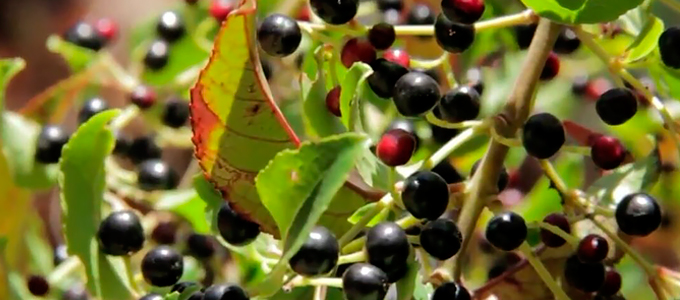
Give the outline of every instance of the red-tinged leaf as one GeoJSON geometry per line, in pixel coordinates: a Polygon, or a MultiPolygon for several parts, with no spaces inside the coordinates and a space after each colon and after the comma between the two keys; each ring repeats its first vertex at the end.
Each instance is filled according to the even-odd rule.
{"type": "Polygon", "coordinates": [[[563,123],[566,133],[582,146],[590,146],[591,141],[590,140],[597,135],[599,135],[599,133],[593,131],[574,122],[567,120],[563,121],[563,123]]]}

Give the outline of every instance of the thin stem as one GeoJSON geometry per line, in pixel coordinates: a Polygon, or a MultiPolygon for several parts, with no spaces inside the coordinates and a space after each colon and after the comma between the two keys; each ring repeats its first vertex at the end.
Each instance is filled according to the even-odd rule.
{"type": "Polygon", "coordinates": [[[546,268],[543,264],[534,254],[531,248],[527,242],[524,242],[519,248],[526,258],[542,280],[551,291],[557,300],[563,300],[571,300],[562,289],[552,277],[546,268]]]}
{"type": "Polygon", "coordinates": [[[510,138],[504,137],[497,133],[497,132],[494,127],[491,127],[490,130],[491,136],[495,141],[508,147],[520,147],[522,146],[522,142],[520,139],[516,138],[510,138]]]}
{"type": "Polygon", "coordinates": [[[128,105],[117,117],[112,120],[110,125],[112,129],[117,130],[124,128],[129,122],[137,116],[139,112],[139,108],[135,105],[128,105]]]}
{"type": "Polygon", "coordinates": [[[392,205],[393,201],[391,194],[387,194],[370,210],[355,224],[338,240],[338,242],[341,248],[344,246],[354,238],[376,215],[380,214],[383,209],[388,209],[392,205]]]}
{"type": "Polygon", "coordinates": [[[603,224],[595,218],[589,218],[594,224],[615,242],[618,247],[620,247],[645,271],[650,278],[656,278],[657,274],[654,267],[643,258],[638,252],[633,249],[615,233],[610,230],[603,224]]]}
{"type": "Polygon", "coordinates": [[[57,285],[58,282],[61,282],[61,280],[67,279],[69,276],[71,274],[77,270],[82,266],[80,259],[76,256],[70,256],[56,267],[47,277],[47,280],[51,287],[52,286],[57,285]]]}
{"type": "Polygon", "coordinates": [[[578,246],[579,242],[578,238],[575,237],[556,226],[543,222],[538,222],[538,227],[549,231],[554,234],[557,235],[562,238],[573,247],[574,247],[578,246]]]}
{"type": "Polygon", "coordinates": [[[429,69],[437,67],[448,61],[449,56],[448,52],[444,52],[441,56],[435,59],[430,60],[426,60],[412,59],[410,61],[411,67],[416,68],[429,69]]]}
{"type": "Polygon", "coordinates": [[[333,50],[332,52],[331,50],[331,58],[329,64],[329,71],[332,82],[334,87],[336,86],[340,86],[340,82],[337,73],[337,66],[339,54],[337,51],[333,50]]]}
{"type": "Polygon", "coordinates": [[[140,290],[134,277],[134,274],[131,261],[129,256],[124,256],[123,258],[125,265],[126,269],[126,273],[129,283],[130,281],[130,285],[133,295],[136,297],[140,290]]]}
{"type": "Polygon", "coordinates": [[[569,188],[559,175],[549,160],[540,160],[539,162],[545,174],[553,183],[556,189],[561,193],[565,195],[569,193],[569,188]]]}
{"type": "Polygon", "coordinates": [[[350,263],[361,262],[366,260],[366,255],[364,251],[360,251],[340,256],[338,260],[337,265],[345,264],[350,263]]]}
{"type": "Polygon", "coordinates": [[[451,66],[450,55],[448,52],[444,52],[445,60],[442,65],[444,73],[447,79],[447,82],[449,86],[449,88],[453,88],[457,86],[457,82],[454,75],[455,75],[451,66]]]}
{"type": "Polygon", "coordinates": [[[561,151],[579,154],[585,156],[590,156],[591,154],[591,149],[590,147],[578,146],[568,146],[566,145],[561,148],[561,151]]]}
{"type": "Polygon", "coordinates": [[[362,249],[365,243],[366,239],[365,235],[364,237],[359,238],[354,240],[349,243],[344,247],[341,249],[341,253],[351,253],[356,252],[362,249]]]}
{"type": "Polygon", "coordinates": [[[452,129],[459,129],[477,126],[481,125],[484,121],[475,121],[477,120],[469,121],[465,121],[456,123],[452,123],[442,119],[437,118],[433,112],[426,113],[426,120],[430,123],[438,127],[452,129]]]}
{"type": "Polygon", "coordinates": [[[327,287],[325,286],[316,286],[314,291],[313,300],[322,300],[326,299],[327,291],[327,287]]]}
{"type": "Polygon", "coordinates": [[[484,123],[475,126],[467,129],[456,136],[445,144],[429,157],[422,165],[419,169],[430,169],[448,157],[452,152],[463,144],[468,141],[474,137],[479,133],[483,131],[484,123]]]}
{"type": "Polygon", "coordinates": [[[300,276],[296,276],[292,281],[286,285],[291,287],[308,286],[327,286],[339,288],[342,288],[342,278],[309,278],[300,276]]]}
{"type": "Polygon", "coordinates": [[[396,221],[395,223],[400,226],[400,227],[405,229],[412,226],[419,224],[421,221],[418,219],[409,214],[409,215],[401,219],[396,221]]]}
{"type": "Polygon", "coordinates": [[[667,6],[677,11],[678,12],[680,12],[680,2],[673,0],[658,0],[667,6]]]}

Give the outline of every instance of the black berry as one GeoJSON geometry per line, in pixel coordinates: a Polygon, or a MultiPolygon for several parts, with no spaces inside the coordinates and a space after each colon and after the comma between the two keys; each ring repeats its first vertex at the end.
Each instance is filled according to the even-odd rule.
{"type": "Polygon", "coordinates": [[[473,26],[452,21],[442,14],[438,14],[435,24],[435,36],[438,44],[445,50],[452,53],[461,53],[470,47],[474,40],[475,34],[475,30],[473,26]]]}
{"type": "Polygon", "coordinates": [[[81,108],[78,114],[78,119],[79,123],[84,123],[96,114],[106,110],[109,108],[107,102],[102,99],[98,97],[96,97],[86,101],[81,108]]]}
{"type": "Polygon", "coordinates": [[[356,62],[361,62],[369,64],[373,62],[376,58],[377,54],[375,49],[368,41],[364,39],[352,38],[345,43],[341,51],[341,61],[345,67],[349,68],[356,62]]]}
{"type": "Polygon", "coordinates": [[[154,142],[154,138],[151,136],[142,136],[134,139],[132,141],[127,152],[128,156],[133,163],[138,164],[144,161],[151,159],[158,159],[161,157],[162,151],[160,147],[154,142]]]}
{"type": "Polygon", "coordinates": [[[664,64],[670,68],[679,69],[680,67],[680,26],[674,26],[665,29],[665,30],[661,35],[658,42],[661,59],[664,64]]]}
{"type": "Polygon", "coordinates": [[[431,171],[437,174],[443,178],[446,182],[448,184],[461,182],[465,179],[463,177],[449,161],[445,160],[433,167],[431,171]]]}
{"type": "Polygon", "coordinates": [[[142,273],[146,281],[151,285],[160,287],[171,286],[177,283],[183,272],[183,258],[177,251],[167,246],[158,246],[147,253],[143,258],[141,266],[142,273]]]}
{"type": "Polygon", "coordinates": [[[55,125],[45,125],[42,129],[38,136],[35,157],[36,161],[40,163],[47,164],[57,163],[61,156],[62,149],[68,141],[70,136],[65,132],[64,132],[62,128],[55,125]]]}
{"type": "Polygon", "coordinates": [[[50,287],[48,282],[45,277],[37,275],[30,275],[27,281],[27,285],[28,289],[32,295],[41,297],[47,295],[50,287]]]}
{"type": "Polygon", "coordinates": [[[151,237],[152,240],[159,244],[165,244],[169,245],[175,243],[176,236],[178,228],[178,224],[170,221],[165,221],[167,222],[162,222],[156,225],[156,227],[152,230],[151,237]]]}
{"type": "Polygon", "coordinates": [[[179,128],[185,125],[189,119],[190,111],[188,101],[180,98],[173,97],[166,101],[162,115],[162,120],[163,124],[169,127],[174,128],[179,128]]]}
{"type": "Polygon", "coordinates": [[[154,293],[149,293],[140,298],[139,300],[163,300],[164,298],[162,295],[154,293]]]}
{"type": "Polygon", "coordinates": [[[166,163],[158,159],[151,159],[143,162],[139,165],[137,174],[138,178],[138,186],[143,190],[147,191],[172,189],[176,186],[178,179],[177,173],[166,163]]]}
{"type": "Polygon", "coordinates": [[[439,110],[445,120],[456,123],[464,121],[473,120],[479,115],[480,109],[480,96],[474,88],[467,86],[460,86],[445,93],[442,97],[439,104],[440,110],[439,110]]]}
{"type": "Polygon", "coordinates": [[[329,112],[338,117],[342,116],[341,115],[340,102],[341,90],[341,86],[337,86],[335,87],[329,91],[325,98],[325,102],[326,106],[329,111],[329,112]]]}
{"type": "Polygon", "coordinates": [[[393,95],[394,102],[399,113],[408,117],[414,117],[428,112],[435,106],[441,97],[438,84],[435,80],[423,73],[417,72],[409,72],[400,78],[395,84],[393,95]]]}
{"type": "Polygon", "coordinates": [[[635,94],[630,90],[626,88],[612,88],[600,96],[596,103],[596,111],[600,118],[608,125],[619,125],[624,123],[634,116],[637,111],[637,100],[635,94]]]}
{"type": "MultiPolygon", "coordinates": [[[[546,223],[556,227],[569,234],[571,233],[571,229],[570,224],[566,217],[562,214],[557,213],[553,213],[545,217],[542,221],[546,223]]],[[[564,239],[558,235],[548,230],[541,228],[540,230],[540,234],[542,242],[548,247],[554,247],[552,248],[560,247],[566,243],[564,239]]]]}
{"type": "Polygon", "coordinates": [[[163,39],[168,42],[173,42],[177,40],[183,36],[185,32],[185,26],[181,16],[177,12],[171,11],[166,11],[161,15],[156,27],[157,34],[163,39]]]}
{"type": "Polygon", "coordinates": [[[480,19],[485,9],[485,5],[483,0],[442,0],[441,3],[442,10],[446,17],[452,21],[467,24],[472,24],[480,19]]]}
{"type": "MultiPolygon", "coordinates": [[[[411,67],[410,66],[410,56],[405,50],[396,48],[394,49],[390,49],[384,52],[383,54],[383,58],[388,61],[395,63],[405,68],[411,67]]],[[[374,71],[375,73],[375,69],[374,67],[374,71]]]]}
{"type": "Polygon", "coordinates": [[[373,61],[370,65],[374,72],[366,79],[370,88],[375,94],[382,98],[388,98],[392,97],[396,83],[402,76],[408,73],[408,69],[400,64],[390,61],[384,58],[380,58],[373,61]]]}
{"type": "Polygon", "coordinates": [[[230,244],[238,246],[246,245],[254,240],[259,235],[260,231],[259,225],[244,218],[231,208],[229,204],[225,202],[221,206],[217,216],[217,226],[222,237],[230,244]]]}
{"type": "Polygon", "coordinates": [[[420,244],[426,252],[436,259],[445,260],[454,256],[460,249],[463,237],[459,229],[455,223],[448,219],[442,218],[427,223],[422,230],[420,234],[420,244]]]}
{"type": "Polygon", "coordinates": [[[127,136],[127,135],[119,131],[115,131],[114,133],[115,139],[115,145],[113,150],[113,154],[121,156],[125,156],[128,152],[132,143],[132,139],[127,136]]]}
{"type": "Polygon", "coordinates": [[[157,97],[155,91],[151,87],[143,85],[139,85],[135,87],[130,95],[130,101],[141,109],[145,109],[149,108],[155,104],[157,97]]]}
{"type": "Polygon", "coordinates": [[[523,218],[519,215],[513,212],[503,212],[493,217],[487,225],[485,235],[490,244],[499,249],[506,251],[511,251],[519,247],[525,240],[527,236],[527,227],[523,218]]]}
{"type": "Polygon", "coordinates": [[[407,210],[416,218],[425,218],[431,220],[435,220],[442,215],[445,211],[449,201],[449,192],[447,183],[442,177],[435,173],[430,171],[418,171],[405,179],[404,184],[404,189],[402,192],[402,200],[407,210]]]}
{"type": "Polygon", "coordinates": [[[386,294],[389,286],[387,275],[381,270],[375,266],[363,263],[357,263],[350,266],[343,274],[342,278],[344,295],[346,300],[383,300],[386,294]]]}
{"type": "Polygon", "coordinates": [[[574,31],[568,28],[564,28],[558,36],[555,44],[553,49],[556,53],[563,54],[570,54],[577,50],[580,46],[581,42],[576,35],[574,31]]]}
{"type": "Polygon", "coordinates": [[[88,23],[82,21],[77,23],[66,32],[65,36],[65,40],[78,46],[86,48],[97,51],[104,47],[105,43],[104,37],[99,34],[95,27],[88,23]]]}
{"type": "Polygon", "coordinates": [[[168,43],[162,40],[156,40],[151,43],[149,48],[144,58],[144,63],[147,68],[154,71],[159,70],[166,66],[168,62],[170,49],[168,43]]]}
{"type": "Polygon", "coordinates": [[[204,294],[204,293],[200,291],[197,291],[193,293],[186,299],[189,300],[203,300],[204,294]]]}
{"type": "Polygon", "coordinates": [[[391,9],[400,11],[401,10],[402,10],[404,5],[403,0],[376,0],[378,8],[382,11],[386,11],[391,9]]]}
{"type": "Polygon", "coordinates": [[[543,69],[540,75],[540,79],[544,80],[548,80],[552,79],[558,75],[560,67],[560,63],[559,58],[555,53],[551,52],[548,56],[543,69]]]}
{"type": "Polygon", "coordinates": [[[192,256],[202,259],[210,258],[215,252],[216,248],[216,242],[212,236],[204,235],[195,233],[191,233],[187,239],[187,248],[192,256]]]}
{"type": "Polygon", "coordinates": [[[655,199],[646,193],[634,193],[626,196],[617,204],[615,215],[618,226],[621,231],[629,235],[636,236],[647,236],[658,228],[661,223],[661,210],[655,199]]]}
{"type": "Polygon", "coordinates": [[[98,237],[100,250],[104,253],[115,256],[122,256],[134,253],[141,249],[145,240],[144,233],[140,220],[134,212],[129,210],[114,212],[107,216],[100,224],[97,235],[98,237]]]}
{"type": "Polygon", "coordinates": [[[396,34],[393,25],[385,23],[379,23],[372,26],[368,33],[368,39],[372,46],[376,49],[381,50],[385,50],[392,46],[396,38],[396,34]]]}
{"type": "MultiPolygon", "coordinates": [[[[499,178],[497,183],[497,187],[499,192],[504,190],[507,186],[509,181],[509,175],[504,165],[500,171],[499,178]]],[[[475,173],[478,168],[480,163],[481,163],[481,160],[477,160],[473,165],[470,172],[470,177],[474,176],[475,173]]]]}
{"type": "Polygon", "coordinates": [[[604,296],[612,296],[618,293],[621,287],[622,283],[622,278],[620,274],[614,269],[609,267],[606,268],[605,279],[602,287],[598,290],[598,294],[604,296]]]}
{"type": "Polygon", "coordinates": [[[393,129],[383,134],[383,135],[377,145],[376,150],[376,154],[379,159],[388,166],[398,166],[406,164],[410,159],[416,147],[416,138],[410,133],[401,129],[393,129]]]}
{"type": "Polygon", "coordinates": [[[517,43],[520,49],[527,49],[531,43],[535,32],[537,28],[537,24],[530,24],[528,25],[520,25],[515,28],[515,35],[517,43]]]}
{"type": "Polygon", "coordinates": [[[287,16],[280,14],[271,14],[264,19],[258,29],[257,34],[258,41],[263,51],[272,56],[281,57],[287,56],[293,53],[298,47],[302,38],[300,29],[296,21],[287,16]]]}
{"type": "Polygon", "coordinates": [[[202,300],[247,300],[250,298],[247,294],[240,286],[233,284],[220,284],[216,285],[213,285],[207,288],[204,292],[202,300]]]}
{"type": "Polygon", "coordinates": [[[434,290],[431,300],[470,300],[471,296],[466,288],[456,283],[452,282],[448,282],[441,285],[434,290]]]}
{"type": "Polygon", "coordinates": [[[605,170],[610,170],[616,168],[622,164],[626,157],[626,150],[619,140],[610,136],[601,135],[595,138],[591,148],[591,157],[595,165],[605,170]]]}
{"type": "Polygon", "coordinates": [[[529,154],[539,159],[546,159],[556,154],[565,142],[565,133],[561,121],[551,114],[547,113],[540,113],[531,116],[524,125],[522,135],[522,142],[525,149],[529,154]]]}
{"type": "Polygon", "coordinates": [[[297,273],[304,276],[314,276],[328,273],[336,266],[339,255],[339,244],[333,233],[324,227],[320,226],[316,226],[310,232],[307,239],[300,249],[289,261],[290,267],[297,273]]]}
{"type": "Polygon", "coordinates": [[[595,292],[603,285],[605,278],[605,266],[601,263],[584,263],[578,259],[577,255],[572,255],[567,260],[565,264],[564,277],[568,284],[576,288],[585,292],[595,292]]]}
{"type": "Polygon", "coordinates": [[[366,241],[365,246],[368,262],[384,271],[388,275],[390,283],[396,281],[401,277],[399,272],[406,267],[406,261],[409,255],[410,247],[406,234],[403,229],[399,227],[396,223],[390,222],[382,222],[369,229],[366,235],[366,241]]]}
{"type": "Polygon", "coordinates": [[[430,25],[435,23],[436,16],[432,9],[428,5],[424,3],[419,2],[412,5],[410,9],[407,16],[407,23],[413,25],[430,25]]]}
{"type": "Polygon", "coordinates": [[[310,0],[310,5],[314,13],[327,23],[338,25],[346,23],[353,19],[358,10],[358,0],[310,0]]]}
{"type": "Polygon", "coordinates": [[[184,292],[185,289],[191,287],[199,285],[195,282],[190,282],[186,281],[184,282],[179,282],[173,285],[170,291],[171,292],[176,292],[180,293],[184,292]]]}
{"type": "Polygon", "coordinates": [[[609,250],[609,246],[607,240],[600,236],[595,234],[589,234],[582,239],[579,244],[577,250],[577,255],[579,259],[583,262],[588,263],[595,263],[603,261],[606,257],[609,250]]]}
{"type": "MultiPolygon", "coordinates": [[[[443,144],[447,142],[459,134],[460,130],[456,129],[440,127],[435,125],[431,123],[428,123],[430,128],[433,141],[438,144],[443,144]]],[[[443,114],[440,112],[440,108],[437,104],[432,111],[435,117],[441,119],[443,114]]]]}

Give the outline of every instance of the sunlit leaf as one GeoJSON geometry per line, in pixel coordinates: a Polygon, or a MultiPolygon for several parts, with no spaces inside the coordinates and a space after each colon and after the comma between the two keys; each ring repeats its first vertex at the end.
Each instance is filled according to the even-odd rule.
{"type": "Polygon", "coordinates": [[[628,54],[624,62],[631,62],[636,61],[645,57],[653,51],[658,46],[658,40],[664,29],[664,24],[662,20],[654,16],[650,16],[645,26],[632,44],[628,48],[628,54]]]}
{"type": "Polygon", "coordinates": [[[586,23],[600,23],[614,20],[621,15],[641,4],[644,0],[600,0],[596,1],[590,0],[521,0],[525,5],[535,11],[541,16],[557,22],[573,24],[586,23]]]}
{"type": "Polygon", "coordinates": [[[171,191],[164,193],[162,197],[155,203],[155,208],[159,210],[164,210],[171,211],[182,217],[192,224],[192,227],[195,232],[202,234],[206,234],[211,231],[205,216],[206,202],[202,200],[194,189],[189,190],[175,191],[171,191]]]}
{"type": "Polygon", "coordinates": [[[586,193],[596,197],[599,201],[599,205],[608,206],[616,205],[624,197],[629,194],[648,190],[659,178],[661,168],[658,156],[654,153],[643,159],[631,164],[625,165],[616,169],[611,173],[599,179],[588,188],[586,193]]]}
{"type": "Polygon", "coordinates": [[[358,96],[361,95],[364,88],[368,88],[366,79],[373,73],[371,67],[365,63],[357,62],[349,70],[342,81],[340,101],[341,119],[344,126],[351,131],[356,131],[362,128],[361,121],[360,102],[362,99],[358,96]]]}
{"type": "Polygon", "coordinates": [[[87,48],[81,47],[63,40],[59,36],[53,35],[47,39],[47,47],[50,51],[61,55],[69,65],[72,72],[77,72],[82,70],[94,61],[97,56],[97,52],[87,48]]]}

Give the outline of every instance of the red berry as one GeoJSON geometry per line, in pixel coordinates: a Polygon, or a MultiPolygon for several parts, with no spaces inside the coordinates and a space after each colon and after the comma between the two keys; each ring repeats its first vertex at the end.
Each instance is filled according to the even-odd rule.
{"type": "Polygon", "coordinates": [[[146,109],[154,105],[156,101],[157,96],[154,90],[150,87],[142,85],[138,85],[140,86],[135,87],[130,96],[131,102],[136,105],[141,109],[146,109]]]}
{"type": "Polygon", "coordinates": [[[485,9],[485,5],[483,0],[442,0],[441,5],[443,11],[447,18],[455,22],[458,22],[466,24],[471,24],[475,22],[480,19],[485,9]]]}
{"type": "Polygon", "coordinates": [[[605,170],[610,170],[618,167],[625,160],[626,154],[626,150],[619,140],[610,136],[601,135],[594,138],[591,149],[591,156],[594,163],[599,167],[605,170]]]}
{"type": "Polygon", "coordinates": [[[413,135],[408,132],[401,129],[393,129],[386,132],[379,141],[376,151],[377,156],[388,166],[397,166],[406,164],[410,159],[415,149],[416,141],[413,135]]]}
{"type": "Polygon", "coordinates": [[[577,255],[580,261],[587,263],[597,263],[603,261],[606,257],[609,251],[609,248],[607,240],[600,236],[595,234],[589,234],[581,240],[578,246],[577,251],[577,255]]]}
{"type": "Polygon", "coordinates": [[[233,8],[230,2],[226,0],[212,0],[209,10],[211,16],[220,22],[226,19],[228,15],[233,9],[233,8]]]}
{"type": "Polygon", "coordinates": [[[350,68],[354,62],[363,62],[368,64],[376,59],[376,51],[371,44],[367,40],[354,38],[347,41],[343,47],[341,51],[341,61],[345,67],[350,68]]]}
{"type": "Polygon", "coordinates": [[[605,276],[605,280],[603,286],[599,289],[598,294],[604,296],[612,296],[619,292],[622,284],[622,280],[621,276],[615,269],[608,267],[605,276]]]}
{"type": "Polygon", "coordinates": [[[560,62],[558,57],[555,53],[551,52],[548,57],[546,61],[545,65],[540,75],[540,79],[544,80],[548,80],[552,79],[558,75],[560,67],[560,62]]]}
{"type": "Polygon", "coordinates": [[[599,99],[601,95],[612,88],[611,82],[604,78],[597,78],[589,81],[585,90],[585,96],[591,100],[595,100],[599,99]]]}
{"type": "Polygon", "coordinates": [[[327,93],[325,100],[326,106],[331,113],[336,116],[339,117],[341,116],[340,103],[341,86],[336,86],[327,93]]]}
{"type": "Polygon", "coordinates": [[[373,47],[380,50],[384,50],[390,48],[394,42],[396,38],[396,34],[393,25],[384,22],[373,25],[368,32],[368,37],[369,41],[373,47]]]}
{"type": "Polygon", "coordinates": [[[108,18],[104,18],[100,19],[96,22],[95,27],[98,33],[108,41],[112,40],[117,36],[118,32],[118,26],[116,22],[108,18]]]}
{"type": "MultiPolygon", "coordinates": [[[[558,213],[554,213],[545,217],[542,221],[546,223],[556,227],[567,233],[571,233],[570,225],[567,219],[563,214],[558,213]]],[[[566,240],[550,231],[545,229],[541,228],[540,233],[542,242],[548,247],[559,247],[565,244],[566,240]]]]}
{"type": "Polygon", "coordinates": [[[410,66],[410,57],[406,51],[401,49],[390,49],[383,53],[383,58],[391,62],[396,63],[402,66],[402,67],[409,68],[410,66]]]}
{"type": "Polygon", "coordinates": [[[309,6],[307,5],[303,5],[298,11],[296,17],[297,20],[302,21],[307,21],[307,22],[311,20],[311,10],[309,6]]]}

